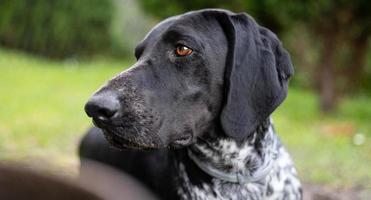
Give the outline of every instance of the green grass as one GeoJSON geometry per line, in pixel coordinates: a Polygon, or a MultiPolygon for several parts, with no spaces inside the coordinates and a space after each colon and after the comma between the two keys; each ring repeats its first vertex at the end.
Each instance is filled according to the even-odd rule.
{"type": "Polygon", "coordinates": [[[283,141],[287,146],[294,159],[300,175],[304,180],[338,186],[362,185],[367,187],[371,187],[371,147],[370,143],[371,135],[371,98],[363,97],[345,99],[340,105],[339,111],[329,116],[324,116],[319,113],[318,109],[318,99],[310,92],[291,89],[288,97],[285,103],[273,114],[276,129],[283,141]],[[358,133],[362,134],[366,139],[362,145],[355,145],[353,141],[353,136],[358,133]]]}
{"type": "Polygon", "coordinates": [[[8,51],[0,50],[0,159],[23,160],[47,159],[52,158],[59,165],[65,166],[78,164],[76,154],[78,141],[91,122],[86,116],[83,110],[84,104],[91,94],[110,77],[127,67],[130,63],[110,60],[98,59],[93,62],[85,62],[79,63],[75,61],[55,62],[31,57],[17,53],[8,51]]]}
{"type": "MultiPolygon", "coordinates": [[[[47,159],[55,165],[76,174],[78,168],[77,147],[80,138],[91,123],[84,113],[83,108],[85,102],[92,93],[105,81],[131,64],[130,62],[99,58],[89,62],[77,62],[73,61],[57,62],[32,57],[16,52],[0,50],[0,160],[26,160],[42,166],[47,159]]],[[[345,186],[354,185],[362,185],[367,187],[371,186],[371,147],[370,143],[371,133],[371,97],[363,97],[345,99],[342,103],[338,112],[330,116],[322,116],[317,109],[317,99],[313,93],[292,88],[286,101],[274,114],[274,122],[281,138],[288,148],[294,159],[301,177],[306,181],[345,186]],[[361,133],[366,136],[365,144],[358,146],[353,144],[352,140],[354,133],[361,133]]]]}

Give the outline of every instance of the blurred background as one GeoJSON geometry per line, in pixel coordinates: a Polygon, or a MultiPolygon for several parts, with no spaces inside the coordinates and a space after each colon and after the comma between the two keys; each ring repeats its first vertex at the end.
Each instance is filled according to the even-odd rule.
{"type": "Polygon", "coordinates": [[[238,12],[246,12],[253,16],[258,23],[269,28],[279,36],[292,56],[296,72],[290,84],[289,96],[282,106],[274,113],[273,117],[278,133],[294,158],[300,176],[308,190],[319,190],[330,193],[343,192],[348,195],[360,194],[366,199],[371,193],[371,0],[292,0],[287,1],[271,0],[197,0],[193,1],[169,0],[0,0],[0,161],[5,162],[20,162],[32,168],[52,169],[57,173],[72,177],[77,176],[79,164],[77,153],[77,147],[80,139],[91,123],[83,110],[84,103],[93,92],[106,80],[134,63],[133,51],[135,46],[154,25],[166,17],[201,8],[223,8],[238,12]]]}

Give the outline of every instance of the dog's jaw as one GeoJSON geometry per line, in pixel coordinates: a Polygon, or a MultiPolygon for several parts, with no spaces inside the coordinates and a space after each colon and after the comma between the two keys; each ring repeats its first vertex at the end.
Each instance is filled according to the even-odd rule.
{"type": "Polygon", "coordinates": [[[218,169],[227,173],[234,172],[241,172],[244,174],[254,174],[255,171],[259,170],[259,166],[275,157],[277,148],[273,142],[277,140],[271,125],[262,125],[242,143],[238,142],[231,138],[221,138],[212,142],[208,142],[205,140],[199,140],[190,147],[190,151],[204,162],[208,163],[218,169]]]}

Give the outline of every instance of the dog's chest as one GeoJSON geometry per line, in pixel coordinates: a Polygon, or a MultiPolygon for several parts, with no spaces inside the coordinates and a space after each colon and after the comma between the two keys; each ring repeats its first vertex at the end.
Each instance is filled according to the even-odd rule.
{"type": "Polygon", "coordinates": [[[259,142],[261,146],[253,145],[251,141],[242,146],[237,146],[233,142],[223,141],[213,144],[211,149],[204,145],[197,146],[198,153],[208,162],[227,172],[246,169],[248,173],[252,173],[264,165],[264,159],[272,159],[273,164],[270,171],[260,180],[249,182],[243,184],[230,182],[213,177],[209,177],[207,181],[201,181],[194,183],[194,179],[200,179],[197,174],[194,174],[189,163],[179,161],[177,168],[179,179],[178,193],[180,199],[197,200],[232,200],[249,199],[253,200],[268,199],[301,199],[301,194],[300,183],[296,176],[296,172],[290,157],[283,146],[279,144],[279,140],[273,133],[271,128],[263,139],[259,142]]]}
{"type": "Polygon", "coordinates": [[[255,200],[297,200],[301,199],[302,194],[300,182],[299,181],[295,170],[287,153],[283,152],[278,158],[272,170],[264,179],[257,182],[242,184],[230,183],[214,178],[210,181],[199,184],[193,184],[190,178],[190,174],[186,172],[186,166],[182,163],[179,164],[178,169],[179,180],[178,193],[180,199],[195,200],[240,200],[244,199],[255,200]]]}
{"type": "MultiPolygon", "coordinates": [[[[236,183],[232,183],[216,178],[211,178],[211,180],[194,184],[191,179],[193,178],[198,179],[194,175],[186,169],[188,166],[181,162],[178,166],[180,185],[178,189],[178,193],[182,199],[202,200],[231,199],[229,200],[250,199],[261,199],[261,197],[265,195],[267,189],[266,178],[253,183],[240,184],[236,183]]],[[[194,149],[203,157],[204,161],[216,166],[221,170],[228,172],[236,170],[244,170],[248,169],[246,165],[250,165],[249,169],[254,170],[260,166],[262,161],[258,152],[251,143],[247,143],[239,147],[235,142],[227,140],[221,140],[215,143],[206,145],[197,145],[194,149]]]]}

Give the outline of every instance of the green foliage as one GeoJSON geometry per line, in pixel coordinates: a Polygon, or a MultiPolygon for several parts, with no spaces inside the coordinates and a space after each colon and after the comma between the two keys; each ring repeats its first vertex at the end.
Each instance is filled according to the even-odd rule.
{"type": "Polygon", "coordinates": [[[151,27],[150,20],[144,11],[140,8],[135,0],[113,0],[114,4],[115,10],[113,18],[111,25],[111,46],[112,54],[116,56],[128,56],[133,57],[134,50],[136,45],[142,40],[147,33],[151,27]]]}
{"type": "Polygon", "coordinates": [[[0,44],[4,46],[25,50],[31,53],[60,58],[103,51],[109,46],[109,29],[111,21],[113,8],[111,0],[11,0],[2,0],[0,4],[0,44]]]}
{"type": "Polygon", "coordinates": [[[228,1],[216,0],[207,0],[185,1],[177,0],[179,1],[165,0],[140,0],[140,5],[146,10],[156,16],[161,18],[165,18],[173,15],[177,15],[188,11],[201,9],[208,8],[221,8],[228,9],[235,12],[247,12],[257,19],[258,22],[268,27],[272,30],[276,32],[280,32],[286,20],[281,20],[283,12],[273,12],[276,10],[280,10],[285,9],[287,5],[277,0],[232,0],[228,1]]]}
{"type": "Polygon", "coordinates": [[[357,22],[349,25],[358,26],[354,28],[349,28],[357,34],[362,29],[370,29],[371,23],[371,12],[368,11],[371,6],[371,2],[367,0],[359,0],[355,1],[345,0],[338,1],[332,0],[331,1],[325,0],[299,0],[301,1],[293,0],[284,1],[276,0],[232,0],[228,1],[216,0],[198,0],[194,1],[170,0],[140,0],[141,7],[158,17],[163,18],[189,11],[207,8],[221,8],[228,9],[235,12],[248,12],[261,23],[276,32],[279,32],[286,28],[294,23],[301,22],[311,24],[316,24],[320,23],[329,24],[334,17],[332,16],[338,17],[340,21],[355,20],[356,18],[357,22]]]}

